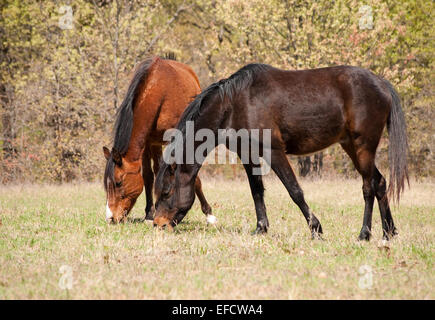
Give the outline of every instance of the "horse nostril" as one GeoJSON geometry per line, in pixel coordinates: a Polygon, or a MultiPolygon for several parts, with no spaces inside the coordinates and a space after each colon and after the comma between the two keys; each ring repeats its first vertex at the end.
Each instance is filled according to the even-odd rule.
{"type": "Polygon", "coordinates": [[[161,229],[165,229],[167,225],[166,223],[161,225],[156,224],[158,223],[153,223],[153,227],[157,227],[161,229]]]}

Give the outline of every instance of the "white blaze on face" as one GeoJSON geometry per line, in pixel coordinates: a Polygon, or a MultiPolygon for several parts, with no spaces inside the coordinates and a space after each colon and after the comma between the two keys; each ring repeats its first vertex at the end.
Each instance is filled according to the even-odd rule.
{"type": "Polygon", "coordinates": [[[107,201],[106,206],[106,220],[110,220],[113,216],[113,214],[110,209],[107,201]]]}

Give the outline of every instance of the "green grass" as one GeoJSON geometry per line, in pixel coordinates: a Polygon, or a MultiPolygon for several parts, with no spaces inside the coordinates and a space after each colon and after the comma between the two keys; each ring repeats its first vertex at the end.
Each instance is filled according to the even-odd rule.
{"type": "MultiPolygon", "coordinates": [[[[312,241],[304,219],[289,197],[281,183],[271,178],[265,181],[268,215],[271,226],[267,235],[255,236],[250,235],[255,226],[255,212],[247,181],[214,180],[204,181],[204,191],[218,219],[217,227],[207,225],[197,203],[173,234],[153,229],[151,222],[141,223],[128,222],[122,225],[106,225],[104,220],[105,194],[99,184],[85,184],[54,186],[31,185],[0,187],[0,299],[87,299],[92,298],[125,299],[340,299],[434,299],[434,261],[435,183],[412,183],[412,188],[406,191],[399,207],[392,208],[399,236],[387,245],[383,244],[379,213],[375,205],[373,224],[374,239],[368,243],[356,241],[362,222],[363,203],[360,180],[339,180],[301,181],[307,201],[322,223],[325,241],[312,241]],[[73,285],[71,291],[59,288],[60,271],[62,264],[72,267],[73,285]],[[361,277],[358,271],[361,265],[368,265],[372,270],[372,287],[364,290],[358,284],[361,277]]],[[[145,200],[142,195],[132,213],[132,218],[142,218],[145,200]]]]}

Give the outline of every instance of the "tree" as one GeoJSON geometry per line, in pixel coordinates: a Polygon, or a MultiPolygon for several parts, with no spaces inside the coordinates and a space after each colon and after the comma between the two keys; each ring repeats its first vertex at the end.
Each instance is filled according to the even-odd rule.
{"type": "MultiPolygon", "coordinates": [[[[60,10],[63,5],[55,1],[3,0],[0,6],[0,181],[5,182],[15,179],[34,181],[68,181],[74,179],[95,179],[100,177],[104,162],[100,149],[101,145],[110,143],[115,111],[126,90],[135,65],[150,55],[174,52],[179,60],[192,66],[198,75],[203,88],[212,82],[227,77],[247,63],[260,62],[286,69],[314,68],[342,64],[350,64],[367,68],[391,81],[401,95],[408,126],[411,168],[417,175],[432,176],[434,165],[432,127],[434,104],[434,27],[431,14],[435,2],[426,0],[388,1],[374,0],[370,2],[374,28],[361,28],[360,20],[366,11],[359,11],[362,4],[355,0],[318,1],[298,0],[230,0],[226,1],[204,0],[77,0],[69,3],[73,13],[72,29],[62,29],[59,23],[65,13],[60,10]]],[[[353,175],[352,163],[339,147],[334,146],[311,158],[301,158],[299,162],[301,171],[314,168],[334,171],[344,175],[353,175]]],[[[387,138],[385,134],[378,149],[377,165],[387,166],[387,138]]]]}

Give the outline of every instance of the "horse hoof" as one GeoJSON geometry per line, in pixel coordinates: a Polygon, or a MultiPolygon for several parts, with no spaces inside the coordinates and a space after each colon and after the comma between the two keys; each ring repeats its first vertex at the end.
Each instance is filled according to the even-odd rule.
{"type": "Polygon", "coordinates": [[[358,238],[359,241],[369,241],[370,239],[370,232],[366,231],[361,231],[361,232],[358,238]]]}
{"type": "Polygon", "coordinates": [[[317,232],[312,232],[312,236],[311,239],[314,240],[322,240],[322,241],[324,240],[321,235],[321,233],[317,232]]]}
{"type": "Polygon", "coordinates": [[[145,220],[151,220],[151,222],[154,218],[154,215],[152,213],[148,213],[147,215],[146,213],[145,220]]]}
{"type": "Polygon", "coordinates": [[[385,232],[384,230],[383,236],[383,240],[387,240],[388,241],[392,239],[399,234],[398,233],[398,232],[396,228],[394,227],[392,231],[389,231],[385,232]]]}
{"type": "Polygon", "coordinates": [[[145,215],[145,220],[153,220],[154,218],[155,209],[153,205],[149,211],[145,210],[146,216],[145,215]]]}
{"type": "Polygon", "coordinates": [[[251,233],[253,235],[257,235],[266,234],[267,232],[267,228],[265,227],[257,227],[256,230],[251,233]]]}

